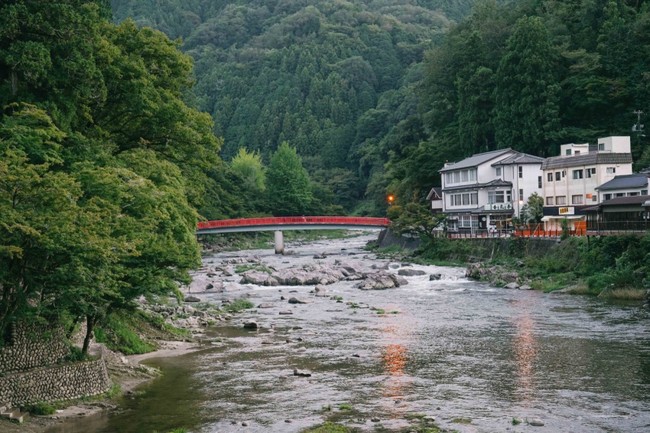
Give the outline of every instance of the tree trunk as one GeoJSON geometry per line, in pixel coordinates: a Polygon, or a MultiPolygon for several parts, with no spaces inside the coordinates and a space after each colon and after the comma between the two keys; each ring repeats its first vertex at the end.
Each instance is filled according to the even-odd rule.
{"type": "Polygon", "coordinates": [[[88,350],[94,327],[96,320],[96,316],[87,315],[86,318],[87,325],[86,334],[84,338],[84,341],[82,349],[82,354],[87,355],[88,350]]]}
{"type": "Polygon", "coordinates": [[[12,69],[10,79],[11,77],[11,86],[12,96],[16,95],[18,91],[18,76],[15,70],[13,70],[12,69]]]}

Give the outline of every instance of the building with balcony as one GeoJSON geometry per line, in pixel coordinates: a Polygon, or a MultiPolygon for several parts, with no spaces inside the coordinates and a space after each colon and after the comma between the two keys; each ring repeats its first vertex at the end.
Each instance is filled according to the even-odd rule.
{"type": "Polygon", "coordinates": [[[559,230],[563,220],[569,221],[569,229],[582,228],[586,219],[584,209],[588,208],[600,203],[601,197],[598,188],[619,176],[632,174],[632,157],[630,149],[630,137],[624,136],[613,136],[598,139],[597,145],[581,144],[562,144],[560,156],[548,158],[542,163],[543,179],[544,214],[545,230],[559,230]]]}
{"type": "Polygon", "coordinates": [[[542,194],[542,176],[541,167],[543,158],[515,151],[511,149],[502,149],[473,155],[456,163],[447,163],[440,171],[442,179],[442,211],[447,215],[448,231],[468,231],[473,232],[502,230],[510,227],[513,216],[518,217],[522,207],[533,193],[542,194]]]}

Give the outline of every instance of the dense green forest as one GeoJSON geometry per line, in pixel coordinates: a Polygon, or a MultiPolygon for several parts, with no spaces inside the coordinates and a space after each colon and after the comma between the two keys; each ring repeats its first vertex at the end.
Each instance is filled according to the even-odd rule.
{"type": "MultiPolygon", "coordinates": [[[[636,120],[633,110],[649,111],[648,64],[650,14],[647,2],[640,0],[528,0],[512,1],[478,0],[281,1],[277,0],[236,1],[180,0],[152,1],[112,0],[114,18],[119,22],[131,16],[139,25],[153,26],[182,41],[181,48],[195,60],[194,103],[214,117],[216,134],[224,139],[222,157],[229,161],[242,147],[259,153],[264,163],[283,140],[298,150],[315,188],[315,203],[320,201],[326,211],[331,200],[348,212],[379,214],[385,212],[387,191],[397,193],[398,203],[421,200],[431,186],[439,183],[437,171],[445,161],[496,148],[509,147],[543,156],[555,155],[560,143],[593,141],[601,135],[629,135],[636,120]]],[[[632,139],[638,167],[650,164],[647,139],[638,134],[632,139]]]]}
{"type": "MultiPolygon", "coordinates": [[[[0,3],[0,341],[12,321],[30,318],[65,320],[71,326],[84,319],[92,327],[110,311],[131,308],[139,295],[170,294],[200,260],[194,232],[197,219],[291,213],[332,213],[385,214],[387,193],[395,194],[394,214],[424,215],[418,205],[431,186],[439,183],[438,170],[445,161],[504,146],[541,155],[554,155],[560,143],[594,141],[598,136],[631,134],[635,110],[650,111],[650,5],[644,0],[375,0],[263,0],[241,1],[185,0],[6,0],[0,3]]],[[[632,142],[637,169],[650,165],[649,138],[635,132],[632,142]]]]}
{"type": "Polygon", "coordinates": [[[188,271],[201,263],[194,230],[200,213],[216,209],[226,216],[238,185],[218,155],[222,142],[214,135],[212,118],[188,105],[183,100],[192,81],[192,60],[160,31],[139,27],[129,21],[116,26],[110,22],[111,12],[106,2],[15,0],[0,3],[0,345],[12,322],[23,320],[50,323],[65,322],[70,330],[81,320],[88,324],[86,347],[94,326],[110,312],[134,307],[133,301],[141,296],[176,293],[179,282],[188,280],[188,271]]]}

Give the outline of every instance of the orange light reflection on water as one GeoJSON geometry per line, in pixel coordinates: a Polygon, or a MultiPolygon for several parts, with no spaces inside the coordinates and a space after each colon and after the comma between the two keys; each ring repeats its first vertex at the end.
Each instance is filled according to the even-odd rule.
{"type": "Polygon", "coordinates": [[[395,419],[402,419],[409,406],[395,403],[402,403],[411,385],[412,379],[405,371],[408,360],[408,349],[406,343],[411,333],[409,324],[405,317],[401,317],[399,321],[386,326],[382,327],[382,334],[385,338],[386,342],[382,349],[381,359],[385,373],[388,377],[382,382],[382,396],[389,400],[384,400],[386,405],[384,408],[384,413],[395,419]]]}
{"type": "Polygon", "coordinates": [[[535,384],[534,380],[535,370],[535,363],[537,356],[537,342],[534,333],[534,322],[531,316],[529,308],[529,302],[521,301],[515,305],[522,307],[520,315],[515,318],[515,325],[517,330],[515,338],[513,342],[516,362],[517,366],[517,389],[516,394],[520,397],[522,402],[529,403],[533,400],[535,392],[535,384]]]}

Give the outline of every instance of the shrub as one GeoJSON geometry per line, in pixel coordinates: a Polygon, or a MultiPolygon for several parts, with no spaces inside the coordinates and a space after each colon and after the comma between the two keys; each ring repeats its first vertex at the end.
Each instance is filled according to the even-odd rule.
{"type": "Polygon", "coordinates": [[[33,415],[50,415],[55,414],[56,410],[55,406],[49,403],[45,402],[38,402],[33,404],[27,405],[22,409],[27,412],[33,415]]]}

